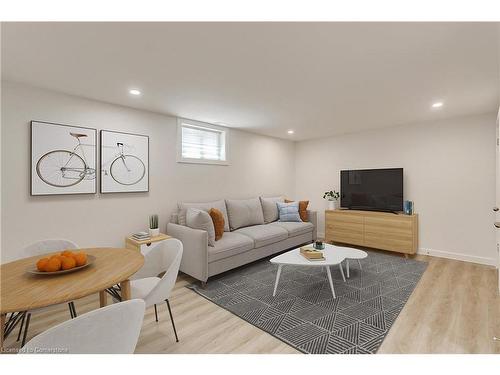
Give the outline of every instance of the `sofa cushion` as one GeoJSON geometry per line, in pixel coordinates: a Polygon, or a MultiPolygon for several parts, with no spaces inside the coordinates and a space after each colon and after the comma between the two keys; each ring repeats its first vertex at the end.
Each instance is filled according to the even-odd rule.
{"type": "MultiPolygon", "coordinates": [[[[307,209],[309,202],[310,201],[299,201],[299,213],[301,220],[305,222],[308,221],[308,214],[307,209]]],[[[291,203],[295,201],[291,200],[285,199],[285,203],[291,203]]]]}
{"type": "Polygon", "coordinates": [[[299,204],[298,202],[286,203],[277,202],[277,204],[279,212],[279,221],[284,222],[302,222],[299,212],[299,204]]]}
{"type": "Polygon", "coordinates": [[[254,241],[250,237],[234,232],[229,232],[224,234],[220,240],[215,242],[215,247],[208,247],[208,261],[209,263],[239,254],[246,251],[250,250],[254,248],[254,241]]]}
{"type": "Polygon", "coordinates": [[[284,229],[288,231],[289,237],[292,237],[308,233],[313,231],[314,230],[314,226],[312,223],[308,222],[283,222],[279,221],[270,224],[284,229]]]}
{"type": "Polygon", "coordinates": [[[186,222],[187,226],[194,229],[198,229],[206,231],[208,234],[208,246],[214,246],[215,242],[215,231],[212,219],[210,215],[206,211],[193,208],[188,208],[186,214],[186,222]]]}
{"type": "Polygon", "coordinates": [[[226,200],[226,203],[230,229],[233,230],[243,227],[260,224],[264,224],[264,219],[261,202],[259,198],[252,198],[254,199],[238,200],[226,200]]]}
{"type": "Polygon", "coordinates": [[[211,208],[208,212],[212,219],[214,227],[215,233],[215,241],[217,241],[221,239],[224,233],[224,226],[225,224],[224,217],[223,213],[219,210],[215,208],[211,208]]]}
{"type": "Polygon", "coordinates": [[[276,203],[279,202],[284,202],[284,198],[282,197],[260,197],[261,202],[263,211],[264,221],[266,223],[268,223],[273,222],[278,220],[279,216],[278,208],[276,203]]]}
{"type": "Polygon", "coordinates": [[[270,244],[284,240],[288,238],[288,231],[281,227],[271,224],[265,224],[261,225],[258,225],[241,228],[234,232],[245,235],[253,239],[256,248],[262,247],[270,244]]]}
{"type": "Polygon", "coordinates": [[[188,208],[194,208],[203,210],[208,212],[211,208],[215,208],[219,210],[223,213],[225,222],[224,231],[228,232],[230,230],[225,201],[223,200],[214,201],[203,203],[190,203],[182,202],[178,203],[178,215],[177,219],[179,225],[183,225],[186,226],[186,212],[188,208]]]}

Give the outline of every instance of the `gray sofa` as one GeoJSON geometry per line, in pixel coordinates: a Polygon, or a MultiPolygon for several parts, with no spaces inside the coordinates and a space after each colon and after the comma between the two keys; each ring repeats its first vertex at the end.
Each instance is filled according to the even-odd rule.
{"type": "Polygon", "coordinates": [[[180,270],[185,273],[205,283],[208,278],[221,273],[276,253],[310,243],[316,239],[317,231],[317,215],[315,211],[308,211],[308,222],[281,222],[277,220],[277,208],[275,202],[276,212],[273,207],[273,203],[281,198],[255,198],[248,200],[222,200],[204,203],[178,203],[178,209],[172,216],[171,222],[167,226],[167,233],[183,242],[183,255],[180,270]],[[190,228],[186,224],[186,212],[190,207],[207,211],[212,207],[220,209],[224,214],[226,225],[222,238],[215,242],[215,246],[208,246],[208,231],[190,228]]]}

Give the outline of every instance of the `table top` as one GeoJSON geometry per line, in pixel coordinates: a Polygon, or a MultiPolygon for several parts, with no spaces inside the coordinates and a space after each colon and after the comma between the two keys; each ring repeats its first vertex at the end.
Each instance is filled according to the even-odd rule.
{"type": "MultiPolygon", "coordinates": [[[[285,264],[301,266],[322,267],[336,265],[342,262],[346,259],[364,259],[369,255],[361,250],[352,248],[333,245],[329,244],[325,244],[325,249],[322,250],[325,260],[316,260],[312,261],[307,259],[300,254],[300,248],[294,249],[279,255],[271,259],[270,262],[276,264],[285,264]]],[[[311,249],[312,245],[310,245],[311,249]]]]}
{"type": "MultiPolygon", "coordinates": [[[[57,275],[35,275],[27,273],[27,269],[35,264],[37,260],[48,255],[41,255],[22,259],[0,265],[0,314],[30,310],[70,301],[104,290],[127,279],[141,268],[144,263],[144,258],[141,253],[133,250],[120,248],[88,248],[79,250],[96,257],[95,262],[87,267],[72,273],[57,275]]],[[[49,255],[58,253],[51,252],[49,255]]]]}

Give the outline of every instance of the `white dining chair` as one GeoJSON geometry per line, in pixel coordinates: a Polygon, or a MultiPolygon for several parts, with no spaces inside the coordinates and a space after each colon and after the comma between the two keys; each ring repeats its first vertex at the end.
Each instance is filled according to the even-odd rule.
{"type": "MultiPolygon", "coordinates": [[[[23,256],[28,257],[43,255],[52,252],[56,252],[71,249],[78,249],[78,245],[69,240],[61,239],[47,239],[45,240],[41,240],[29,245],[23,249],[23,256]]],[[[20,322],[20,327],[17,339],[19,342],[24,326],[24,332],[21,347],[25,344],[31,318],[32,313],[39,313],[47,310],[48,308],[35,309],[35,310],[16,313],[17,315],[12,314],[10,319],[17,319],[17,321],[13,321],[10,327],[11,328],[7,335],[9,334],[16,325],[20,322]]],[[[76,309],[73,300],[68,305],[71,319],[77,317],[76,309]]]]}
{"type": "Polygon", "coordinates": [[[182,257],[183,249],[182,242],[177,239],[168,239],[159,244],[145,254],[145,259],[144,266],[135,274],[131,278],[130,284],[131,292],[131,298],[139,298],[145,300],[146,308],[154,305],[156,322],[158,322],[157,304],[166,302],[173,328],[176,340],[178,342],[178,338],[174,321],[169,300],[171,292],[174,287],[177,277],[182,257]]]}
{"type": "Polygon", "coordinates": [[[145,309],[145,301],[138,299],[133,299],[94,310],[78,317],[55,326],[34,337],[21,349],[19,353],[28,354],[132,354],[135,349],[141,330],[145,309]]]}

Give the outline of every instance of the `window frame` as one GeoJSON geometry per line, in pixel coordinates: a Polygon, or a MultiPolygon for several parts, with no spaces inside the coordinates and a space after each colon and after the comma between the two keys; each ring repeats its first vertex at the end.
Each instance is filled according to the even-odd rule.
{"type": "Polygon", "coordinates": [[[219,126],[208,123],[193,120],[182,118],[177,118],[177,163],[203,164],[216,165],[221,165],[225,166],[229,165],[229,129],[226,127],[219,126]],[[225,158],[225,160],[202,159],[194,158],[187,158],[182,156],[182,133],[183,125],[214,130],[220,132],[223,139],[225,158]]]}

